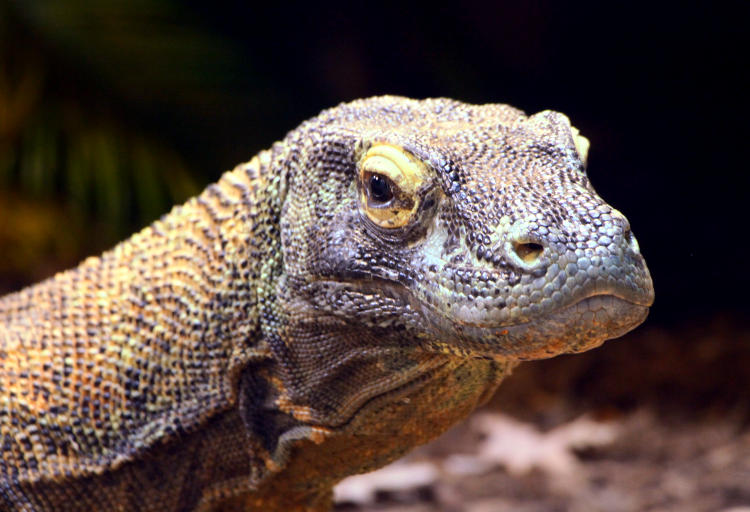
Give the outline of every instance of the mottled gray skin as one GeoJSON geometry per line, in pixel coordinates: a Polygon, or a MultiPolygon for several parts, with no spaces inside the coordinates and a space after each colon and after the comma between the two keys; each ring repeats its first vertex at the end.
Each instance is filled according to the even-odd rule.
{"type": "Polygon", "coordinates": [[[586,349],[608,338],[619,336],[643,320],[653,299],[652,281],[626,218],[596,195],[585,173],[586,140],[580,137],[564,115],[546,110],[529,117],[507,105],[468,105],[448,100],[413,101],[393,98],[379,98],[342,105],[311,122],[312,132],[323,134],[314,158],[331,159],[323,168],[342,174],[341,178],[325,179],[320,187],[305,174],[291,176],[291,206],[296,194],[319,207],[303,230],[295,224],[282,232],[288,278],[299,280],[299,287],[317,299],[315,308],[375,325],[401,325],[417,339],[444,342],[463,354],[523,359],[586,349]],[[388,143],[402,148],[427,165],[431,173],[419,191],[422,206],[410,223],[400,229],[382,229],[369,221],[358,202],[356,161],[372,143],[388,143]],[[326,140],[335,141],[335,147],[326,147],[326,140]]]}
{"type": "Polygon", "coordinates": [[[589,349],[642,323],[654,298],[651,280],[625,217],[594,193],[585,172],[587,142],[562,114],[546,111],[529,117],[507,105],[470,105],[446,99],[417,101],[398,97],[380,97],[339,105],[302,124],[273,147],[224,175],[216,184],[105,254],[0,301],[0,508],[12,510],[273,510],[324,511],[329,507],[332,485],[347,475],[377,468],[443,432],[486,400],[518,361],[589,349]]]}

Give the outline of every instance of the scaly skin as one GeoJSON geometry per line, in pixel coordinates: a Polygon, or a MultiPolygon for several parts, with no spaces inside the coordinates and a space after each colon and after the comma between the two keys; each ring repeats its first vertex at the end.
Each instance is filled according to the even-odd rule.
{"type": "Polygon", "coordinates": [[[587,350],[642,323],[654,298],[651,280],[625,217],[598,198],[584,172],[587,142],[562,114],[546,111],[529,117],[506,105],[475,106],[444,99],[419,101],[385,96],[339,105],[302,124],[281,142],[223,176],[219,182],[109,252],[0,301],[0,510],[274,510],[327,511],[333,485],[345,476],[375,469],[440,434],[485,400],[518,361],[587,350]]]}

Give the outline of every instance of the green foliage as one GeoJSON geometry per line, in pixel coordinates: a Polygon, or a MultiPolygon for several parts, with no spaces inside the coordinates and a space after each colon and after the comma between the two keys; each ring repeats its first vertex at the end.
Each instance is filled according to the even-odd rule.
{"type": "Polygon", "coordinates": [[[38,277],[31,267],[40,265],[39,260],[28,256],[43,249],[40,239],[59,240],[47,246],[45,268],[70,264],[71,257],[101,250],[160,215],[199,190],[208,178],[200,178],[182,149],[192,143],[191,136],[202,120],[212,122],[213,105],[241,102],[236,77],[242,63],[230,44],[206,31],[174,2],[165,0],[114,0],[103,2],[77,0],[0,1],[0,253],[0,290],[3,279],[15,282],[38,277]]]}

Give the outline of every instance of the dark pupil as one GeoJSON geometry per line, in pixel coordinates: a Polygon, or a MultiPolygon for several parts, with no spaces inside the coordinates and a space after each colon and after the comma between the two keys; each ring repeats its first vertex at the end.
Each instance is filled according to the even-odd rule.
{"type": "Polygon", "coordinates": [[[379,202],[388,202],[393,196],[393,194],[388,180],[384,177],[377,174],[371,176],[369,181],[370,193],[371,198],[379,202]]]}

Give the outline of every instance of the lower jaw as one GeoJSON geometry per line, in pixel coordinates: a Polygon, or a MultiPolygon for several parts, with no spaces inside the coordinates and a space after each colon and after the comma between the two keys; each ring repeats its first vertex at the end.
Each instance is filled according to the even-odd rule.
{"type": "Polygon", "coordinates": [[[474,356],[502,360],[509,359],[524,360],[543,359],[566,353],[577,353],[597,347],[607,340],[619,337],[641,324],[648,315],[649,308],[611,295],[594,295],[557,311],[523,323],[503,326],[484,326],[461,324],[452,321],[449,329],[457,333],[455,342],[474,356]]]}

